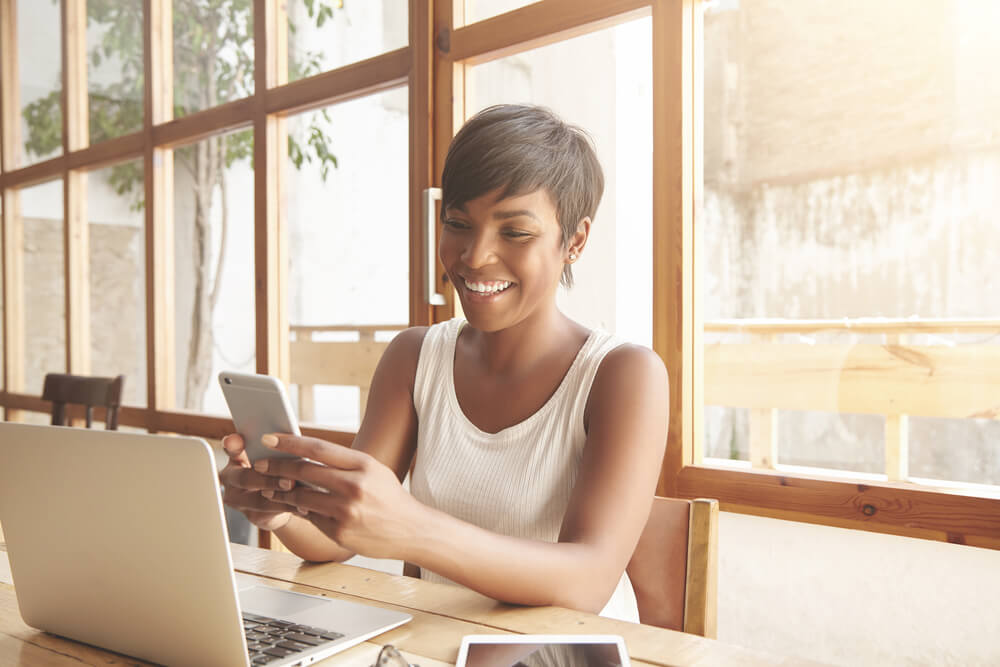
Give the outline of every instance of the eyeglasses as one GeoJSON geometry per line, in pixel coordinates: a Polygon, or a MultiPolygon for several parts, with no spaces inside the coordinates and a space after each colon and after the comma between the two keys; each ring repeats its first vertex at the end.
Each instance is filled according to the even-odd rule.
{"type": "Polygon", "coordinates": [[[395,647],[390,644],[386,644],[382,648],[379,653],[374,667],[419,667],[419,665],[411,664],[403,657],[395,647]]]}

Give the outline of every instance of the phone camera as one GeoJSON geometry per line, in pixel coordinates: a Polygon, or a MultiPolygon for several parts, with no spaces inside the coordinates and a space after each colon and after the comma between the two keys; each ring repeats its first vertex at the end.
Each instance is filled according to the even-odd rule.
{"type": "Polygon", "coordinates": [[[233,383],[232,382],[231,378],[227,377],[224,379],[225,384],[229,385],[233,383]]]}

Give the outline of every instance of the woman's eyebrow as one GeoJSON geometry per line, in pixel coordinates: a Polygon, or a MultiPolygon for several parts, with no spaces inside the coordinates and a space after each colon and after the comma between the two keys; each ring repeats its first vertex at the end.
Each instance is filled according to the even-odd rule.
{"type": "Polygon", "coordinates": [[[535,213],[529,210],[510,210],[506,211],[498,211],[493,214],[493,217],[499,219],[506,219],[520,217],[529,217],[539,222],[542,222],[535,213]]]}

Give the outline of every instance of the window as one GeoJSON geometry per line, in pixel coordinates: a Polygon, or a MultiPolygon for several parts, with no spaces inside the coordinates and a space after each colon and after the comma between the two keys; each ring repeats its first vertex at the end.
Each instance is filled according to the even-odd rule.
{"type": "Polygon", "coordinates": [[[994,418],[997,390],[992,379],[1000,356],[1000,325],[993,296],[1000,285],[990,250],[997,238],[998,180],[1000,176],[1000,86],[985,64],[1000,58],[1000,50],[987,27],[1000,19],[994,2],[934,3],[900,21],[902,5],[888,0],[859,4],[850,10],[820,2],[719,3],[704,15],[704,183],[702,211],[705,372],[705,457],[744,461],[757,468],[809,467],[849,471],[862,479],[929,479],[1000,485],[1000,462],[995,451],[1000,425],[994,418]]]}
{"type": "Polygon", "coordinates": [[[361,417],[366,375],[386,342],[402,326],[442,321],[455,313],[439,268],[427,264],[422,193],[437,182],[448,143],[462,120],[487,104],[504,101],[542,102],[593,133],[606,171],[607,191],[595,225],[595,243],[577,266],[578,287],[558,297],[568,313],[655,349],[671,373],[671,426],[660,492],[715,497],[729,510],[1000,547],[1000,481],[996,458],[997,280],[991,264],[1000,175],[1000,80],[993,73],[999,7],[989,0],[933,4],[915,14],[903,0],[854,3],[719,0],[696,2],[522,0],[410,3],[399,0],[248,3],[196,0],[13,2],[0,3],[2,146],[4,406],[7,418],[44,421],[48,408],[39,398],[42,370],[128,375],[122,426],[220,437],[232,428],[212,377],[223,367],[277,374],[286,381],[311,434],[349,443],[361,417]],[[339,344],[364,360],[347,380],[309,366],[307,355],[339,344]],[[218,284],[216,307],[192,319],[193,305],[218,284]],[[195,328],[211,334],[190,363],[195,328]],[[434,282],[447,303],[430,305],[424,295],[434,282]]]}
{"type": "Polygon", "coordinates": [[[288,243],[290,380],[301,421],[329,424],[346,432],[359,429],[374,368],[391,337],[408,325],[409,311],[408,161],[406,152],[408,124],[406,89],[395,89],[288,118],[289,133],[297,149],[290,152],[287,168],[286,205],[289,233],[288,243]],[[301,157],[308,141],[318,133],[329,138],[331,160],[320,168],[311,168],[301,157]]]}
{"type": "Polygon", "coordinates": [[[651,151],[651,23],[645,18],[470,67],[466,75],[466,108],[469,115],[496,103],[532,103],[549,107],[567,121],[586,129],[594,140],[605,175],[605,189],[583,257],[574,267],[574,288],[559,290],[559,303],[566,312],[588,326],[600,328],[646,346],[652,342],[652,270],[651,151]],[[602,104],[591,103],[596,97],[603,100],[602,104]]]}

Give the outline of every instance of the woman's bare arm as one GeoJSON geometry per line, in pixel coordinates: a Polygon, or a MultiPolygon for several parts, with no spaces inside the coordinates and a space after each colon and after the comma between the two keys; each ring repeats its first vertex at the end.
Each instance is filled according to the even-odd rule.
{"type": "Polygon", "coordinates": [[[626,566],[648,516],[667,436],[667,377],[661,361],[649,349],[625,345],[608,354],[595,379],[587,409],[588,436],[582,466],[557,543],[521,539],[493,533],[426,506],[401,489],[396,475],[363,449],[353,450],[310,438],[279,437],[275,447],[317,461],[319,465],[280,459],[272,460],[270,473],[311,482],[330,490],[327,494],[300,487],[288,492],[266,491],[271,498],[308,510],[310,520],[337,543],[369,556],[405,559],[496,599],[523,604],[551,604],[597,612],[610,596],[626,566]]]}

